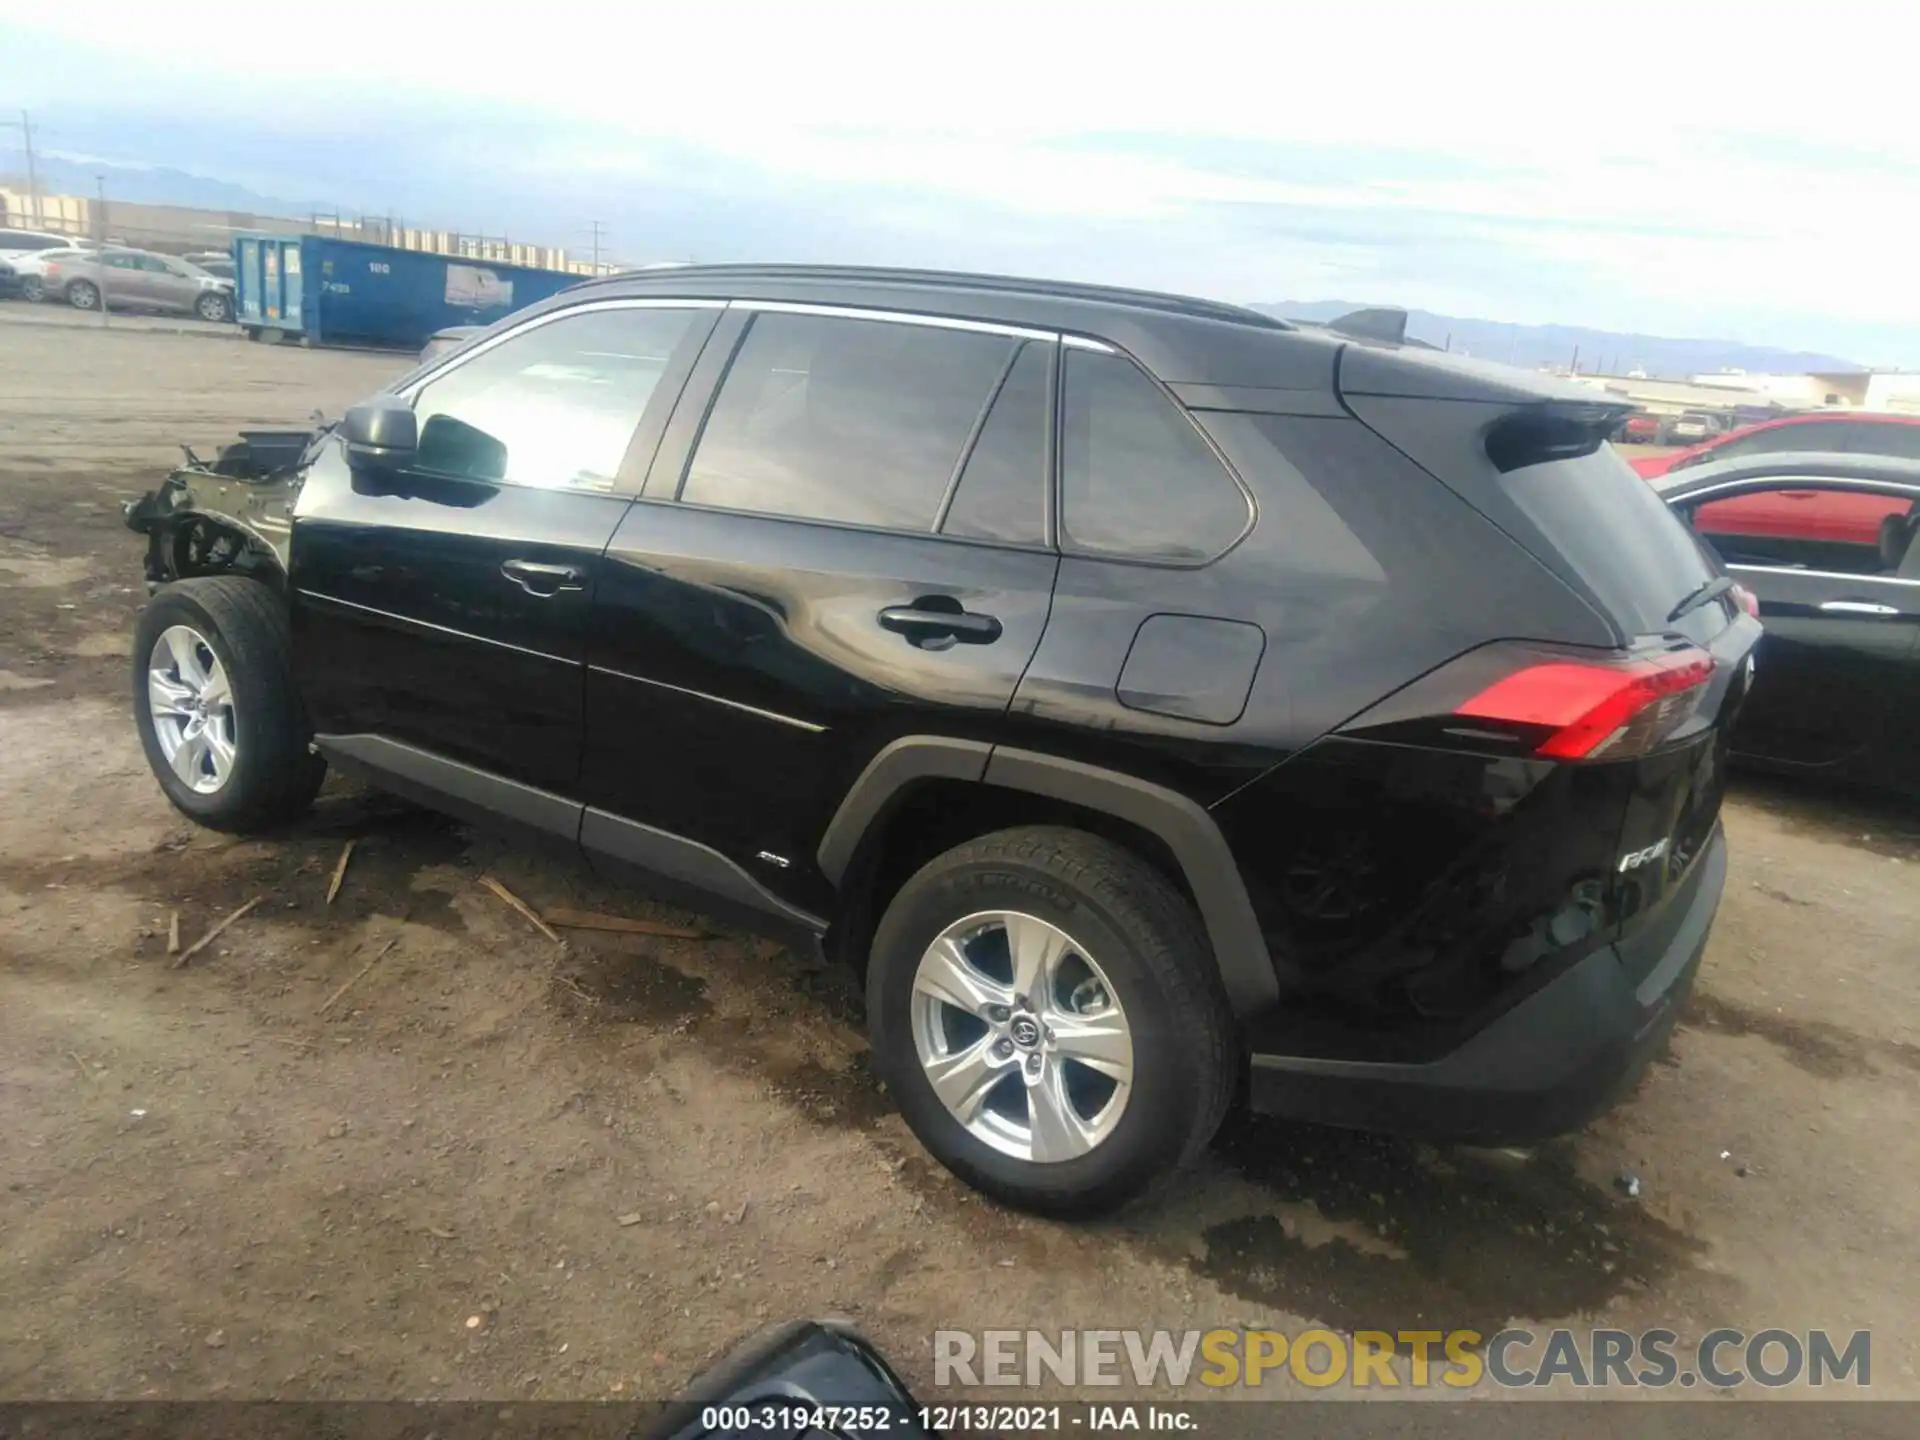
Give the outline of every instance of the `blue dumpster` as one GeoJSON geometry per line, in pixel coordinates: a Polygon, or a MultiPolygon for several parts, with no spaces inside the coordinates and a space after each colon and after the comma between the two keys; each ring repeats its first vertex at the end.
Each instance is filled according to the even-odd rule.
{"type": "Polygon", "coordinates": [[[582,277],[566,273],[320,237],[247,233],[234,239],[238,322],[254,338],[294,338],[306,343],[418,349],[437,331],[455,325],[485,325],[581,281],[582,277]]]}

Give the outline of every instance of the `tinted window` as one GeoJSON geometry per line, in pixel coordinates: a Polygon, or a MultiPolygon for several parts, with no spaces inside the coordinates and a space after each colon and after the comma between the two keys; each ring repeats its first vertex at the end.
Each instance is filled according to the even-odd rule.
{"type": "Polygon", "coordinates": [[[1022,348],[999,391],[966,464],[940,531],[945,534],[1013,543],[1041,543],[1044,538],[1048,397],[1053,346],[1031,341],[1022,348]]]}
{"type": "Polygon", "coordinates": [[[704,427],[680,496],[689,503],[894,529],[929,531],[970,436],[1009,359],[1014,341],[995,335],[898,323],[812,315],[767,313],[756,316],[728,371],[704,427]]]}
{"type": "Polygon", "coordinates": [[[35,252],[54,249],[67,248],[68,242],[57,238],[37,236],[0,231],[0,250],[26,252],[35,252]]]}
{"type": "Polygon", "coordinates": [[[1633,634],[1658,634],[1668,629],[1667,615],[1676,603],[1711,578],[1708,560],[1686,526],[1674,517],[1653,486],[1633,472],[1612,447],[1603,445],[1590,454],[1517,467],[1498,476],[1504,491],[1584,581],[1605,610],[1633,634]]]}
{"type": "Polygon", "coordinates": [[[1818,427],[1823,436],[1831,434],[1833,438],[1830,444],[1822,447],[1842,450],[1847,453],[1870,454],[1920,459],[1920,424],[1851,420],[1818,427]]]}
{"type": "Polygon", "coordinates": [[[419,466],[441,473],[543,488],[612,489],[627,445],[676,347],[687,332],[696,312],[653,309],[615,309],[582,313],[538,325],[505,340],[422,387],[414,406],[420,429],[419,466]]]}
{"type": "Polygon", "coordinates": [[[1867,575],[1897,571],[1910,533],[1904,526],[1889,533],[1885,523],[1888,516],[1907,517],[1914,507],[1913,497],[1902,492],[1823,488],[1804,480],[1752,488],[1690,507],[1693,528],[1707,538],[1727,563],[1822,570],[1867,575]]]}
{"type": "Polygon", "coordinates": [[[1180,409],[1137,366],[1120,357],[1072,349],[1065,353],[1061,471],[1063,548],[1133,559],[1200,561],[1216,556],[1240,536],[1250,516],[1245,495],[1180,409]]]}

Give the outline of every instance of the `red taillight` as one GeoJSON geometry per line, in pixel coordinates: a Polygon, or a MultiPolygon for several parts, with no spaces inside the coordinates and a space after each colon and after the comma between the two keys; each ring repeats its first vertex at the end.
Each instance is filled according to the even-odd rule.
{"type": "Polygon", "coordinates": [[[56,276],[61,272],[61,265],[57,262],[47,262],[43,267],[43,274],[48,277],[56,276]]]}
{"type": "Polygon", "coordinates": [[[1645,752],[1662,742],[1696,707],[1715,668],[1712,658],[1694,650],[1621,665],[1556,660],[1532,664],[1491,684],[1455,708],[1456,715],[1546,731],[1533,747],[1536,756],[1562,760],[1620,758],[1645,752]]]}
{"type": "Polygon", "coordinates": [[[1734,584],[1729,592],[1742,612],[1754,619],[1760,619],[1760,604],[1755,594],[1742,585],[1734,584]]]}

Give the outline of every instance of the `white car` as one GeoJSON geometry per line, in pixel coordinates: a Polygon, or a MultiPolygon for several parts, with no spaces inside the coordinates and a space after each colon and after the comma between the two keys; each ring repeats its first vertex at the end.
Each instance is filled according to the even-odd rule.
{"type": "Polygon", "coordinates": [[[47,249],[11,257],[8,261],[18,278],[18,288],[22,298],[32,301],[44,299],[46,266],[65,260],[78,260],[86,257],[88,252],[70,243],[65,247],[47,249]]]}
{"type": "Polygon", "coordinates": [[[11,263],[46,250],[71,247],[75,245],[74,237],[21,229],[0,228],[0,259],[11,263]]]}

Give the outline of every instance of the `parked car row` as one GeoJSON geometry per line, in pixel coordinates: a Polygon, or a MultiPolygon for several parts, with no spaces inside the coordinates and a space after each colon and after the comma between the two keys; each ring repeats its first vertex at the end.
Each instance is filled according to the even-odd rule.
{"type": "Polygon", "coordinates": [[[134,309],[193,315],[210,322],[226,323],[235,319],[234,282],[230,258],[211,253],[201,258],[224,265],[223,275],[194,260],[126,246],[98,244],[69,237],[18,231],[0,231],[0,263],[9,273],[0,276],[0,295],[15,294],[26,300],[68,304],[77,309],[134,309]]]}

